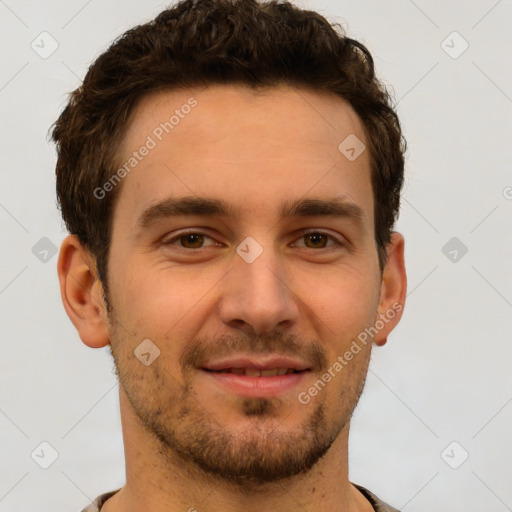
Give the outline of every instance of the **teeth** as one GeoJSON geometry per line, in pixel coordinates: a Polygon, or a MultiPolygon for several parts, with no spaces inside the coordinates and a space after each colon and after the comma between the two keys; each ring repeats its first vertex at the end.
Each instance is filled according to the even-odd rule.
{"type": "Polygon", "coordinates": [[[279,375],[278,374],[279,369],[277,368],[273,369],[263,370],[261,372],[261,376],[268,377],[279,375]]]}
{"type": "Polygon", "coordinates": [[[295,373],[295,370],[291,368],[276,368],[270,369],[260,370],[256,368],[230,368],[228,369],[219,370],[218,372],[223,374],[228,373],[239,375],[243,375],[251,377],[259,377],[261,376],[266,377],[281,376],[295,373]]]}

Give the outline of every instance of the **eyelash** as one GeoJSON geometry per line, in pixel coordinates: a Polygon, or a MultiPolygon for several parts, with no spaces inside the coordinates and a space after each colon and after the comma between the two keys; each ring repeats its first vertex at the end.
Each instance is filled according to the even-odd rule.
{"type": "MultiPolygon", "coordinates": [[[[213,238],[206,234],[200,231],[195,231],[191,230],[179,233],[168,240],[165,240],[161,243],[166,246],[173,245],[183,237],[191,234],[204,236],[206,238],[213,240],[213,238]]],[[[321,230],[310,230],[312,231],[303,232],[296,240],[304,237],[308,235],[317,234],[325,236],[329,239],[335,242],[335,245],[342,247],[346,245],[329,233],[321,230]]],[[[200,249],[204,249],[205,247],[191,248],[181,247],[176,244],[176,248],[187,252],[196,251],[200,249]]],[[[305,246],[300,246],[304,248],[316,250],[316,251],[332,249],[335,246],[331,246],[316,248],[312,248],[305,246]]],[[[216,244],[211,245],[206,247],[213,247],[216,244]]]]}

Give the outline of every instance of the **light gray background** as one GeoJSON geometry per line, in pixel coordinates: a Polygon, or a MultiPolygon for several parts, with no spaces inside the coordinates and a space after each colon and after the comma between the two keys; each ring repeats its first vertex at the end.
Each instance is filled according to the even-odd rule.
{"type": "MultiPolygon", "coordinates": [[[[392,85],[408,142],[407,177],[398,229],[405,235],[409,292],[403,320],[384,348],[375,348],[365,391],[354,416],[350,446],[350,477],[403,511],[496,512],[512,510],[512,375],[511,311],[512,305],[512,181],[511,164],[512,112],[512,1],[313,0],[296,3],[317,10],[348,28],[348,33],[366,44],[374,55],[379,76],[392,85]],[[469,249],[466,255],[450,253],[442,247],[455,236],[469,249]],[[467,450],[469,457],[458,469],[451,469],[460,462],[467,450]],[[466,40],[470,47],[459,56],[466,40]]],[[[46,139],[47,130],[66,103],[66,93],[77,87],[87,68],[112,39],[136,23],[147,21],[168,4],[156,1],[96,0],[46,1],[0,0],[1,75],[1,166],[0,219],[3,236],[0,283],[2,350],[1,363],[0,428],[3,443],[0,471],[0,511],[78,511],[99,494],[124,484],[124,464],[116,381],[108,351],[87,349],[80,341],[61,304],[56,273],[57,256],[31,249],[45,236],[57,247],[66,234],[56,208],[54,185],[55,152],[46,139]],[[43,60],[30,44],[48,53],[52,43],[42,32],[47,31],[60,45],[54,53],[43,60]],[[46,471],[36,463],[50,462],[51,452],[41,442],[48,441],[60,456],[46,471]]]]}

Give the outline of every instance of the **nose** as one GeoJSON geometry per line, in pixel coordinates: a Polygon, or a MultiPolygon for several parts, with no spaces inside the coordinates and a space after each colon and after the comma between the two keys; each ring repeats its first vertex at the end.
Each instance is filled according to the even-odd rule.
{"type": "Polygon", "coordinates": [[[233,328],[240,329],[247,335],[256,336],[262,333],[270,332],[277,328],[283,329],[288,328],[296,323],[299,315],[298,298],[290,287],[289,268],[285,268],[284,262],[272,249],[264,248],[260,255],[253,261],[246,259],[238,254],[234,255],[232,270],[228,273],[223,281],[223,289],[220,301],[220,317],[223,323],[233,328]]]}

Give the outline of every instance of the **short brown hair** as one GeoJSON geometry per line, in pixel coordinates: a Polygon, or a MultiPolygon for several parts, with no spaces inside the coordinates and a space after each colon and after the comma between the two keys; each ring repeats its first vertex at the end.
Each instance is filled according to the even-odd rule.
{"type": "Polygon", "coordinates": [[[369,147],[375,210],[375,237],[381,270],[386,262],[386,249],[399,209],[403,180],[405,141],[387,90],[375,76],[373,60],[368,50],[358,41],[348,38],[338,24],[331,24],[318,13],[301,9],[287,2],[272,1],[260,3],[255,0],[185,0],[162,12],[153,20],[128,31],[115,41],[90,67],[81,86],[71,93],[69,101],[53,128],[52,136],[57,146],[57,196],[66,226],[95,257],[98,273],[106,293],[108,258],[112,229],[112,213],[121,185],[99,201],[93,192],[112,177],[116,170],[118,149],[126,132],[128,121],[136,103],[146,94],[156,91],[214,84],[240,84],[255,88],[286,84],[305,87],[314,91],[334,93],[349,102],[363,122],[369,147]]]}

